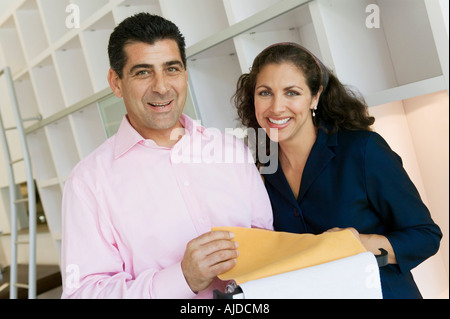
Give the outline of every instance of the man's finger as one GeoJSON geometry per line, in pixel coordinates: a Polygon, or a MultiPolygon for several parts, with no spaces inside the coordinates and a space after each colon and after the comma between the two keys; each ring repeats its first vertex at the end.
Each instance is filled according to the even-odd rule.
{"type": "Polygon", "coordinates": [[[220,251],[231,250],[236,250],[238,247],[238,243],[230,240],[216,240],[203,244],[200,248],[206,256],[208,256],[215,253],[220,251]]]}
{"type": "Polygon", "coordinates": [[[220,240],[230,240],[234,237],[234,233],[226,231],[213,231],[204,234],[195,239],[196,243],[200,245],[202,245],[213,241],[220,240]]]}
{"type": "Polygon", "coordinates": [[[237,261],[235,258],[222,262],[211,266],[210,270],[213,275],[214,273],[214,276],[217,276],[226,272],[230,270],[236,265],[237,261]]]}

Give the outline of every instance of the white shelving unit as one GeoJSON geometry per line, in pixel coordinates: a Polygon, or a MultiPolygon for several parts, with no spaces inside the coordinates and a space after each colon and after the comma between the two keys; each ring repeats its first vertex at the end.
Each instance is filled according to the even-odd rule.
{"type": "MultiPolygon", "coordinates": [[[[337,74],[344,83],[357,87],[367,99],[373,114],[378,114],[376,127],[402,156],[421,193],[429,202],[434,218],[443,228],[446,235],[439,261],[447,271],[436,275],[447,283],[448,266],[448,198],[429,196],[436,182],[448,191],[448,180],[430,180],[423,169],[433,160],[442,159],[431,165],[443,165],[448,174],[448,143],[438,141],[431,154],[416,142],[416,131],[434,132],[434,121],[418,124],[412,113],[418,110],[448,110],[448,1],[442,0],[194,0],[1,0],[0,5],[0,68],[11,66],[22,117],[43,116],[43,121],[27,124],[28,138],[37,185],[55,247],[44,247],[55,250],[54,259],[42,263],[57,263],[59,259],[61,222],[60,206],[65,179],[75,165],[115,132],[124,110],[123,104],[112,95],[106,79],[108,68],[107,45],[110,34],[116,25],[132,14],[143,11],[162,15],[176,23],[186,37],[190,88],[186,113],[201,120],[203,125],[221,129],[239,126],[231,100],[239,76],[251,67],[253,59],[263,49],[274,42],[293,41],[306,46],[337,74]],[[368,28],[365,23],[369,15],[365,8],[375,3],[380,10],[380,28],[368,28]],[[66,20],[71,13],[65,9],[74,4],[78,6],[80,14],[80,28],[66,28],[66,20]],[[402,140],[390,127],[402,127],[402,140]],[[411,145],[406,151],[403,145],[411,145]]],[[[0,196],[0,228],[4,234],[8,233],[7,203],[0,196]]],[[[12,121],[11,112],[0,82],[0,107],[5,121],[12,121]]],[[[0,191],[5,194],[8,185],[2,156],[0,156],[0,191]]],[[[440,129],[449,132],[447,120],[440,129]]],[[[17,177],[17,184],[24,180],[23,173],[17,177]]],[[[13,145],[17,137],[10,136],[13,145]]]]}

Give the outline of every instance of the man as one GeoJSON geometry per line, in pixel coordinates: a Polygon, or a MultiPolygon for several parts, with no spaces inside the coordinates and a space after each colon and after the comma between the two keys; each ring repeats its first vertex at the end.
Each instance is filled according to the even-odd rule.
{"type": "Polygon", "coordinates": [[[238,250],[229,232],[210,232],[213,226],[230,226],[272,228],[272,215],[270,203],[261,179],[254,164],[247,161],[226,161],[224,153],[232,152],[235,158],[245,158],[250,154],[241,143],[204,128],[182,113],[186,99],[188,82],[184,38],[174,24],[158,16],[142,13],[123,21],[112,33],[108,49],[111,67],[107,78],[115,95],[124,100],[127,112],[117,133],[77,165],[65,183],[63,203],[62,259],[63,279],[63,298],[211,298],[213,289],[223,289],[225,284],[216,277],[235,266],[238,250]]]}

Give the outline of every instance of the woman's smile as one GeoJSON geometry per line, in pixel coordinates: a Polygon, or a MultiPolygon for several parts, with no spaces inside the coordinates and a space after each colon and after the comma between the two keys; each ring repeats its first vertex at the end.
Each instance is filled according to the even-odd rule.
{"type": "Polygon", "coordinates": [[[292,118],[291,117],[281,118],[268,117],[267,119],[268,121],[269,127],[273,128],[277,128],[279,129],[287,127],[291,121],[292,118]]]}

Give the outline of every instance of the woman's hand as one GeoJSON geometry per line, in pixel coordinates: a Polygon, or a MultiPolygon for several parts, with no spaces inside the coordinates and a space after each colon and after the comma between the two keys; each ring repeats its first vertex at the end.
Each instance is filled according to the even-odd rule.
{"type": "Polygon", "coordinates": [[[356,229],[352,227],[348,228],[341,228],[335,227],[325,232],[327,233],[331,232],[335,232],[345,230],[350,230],[353,234],[361,243],[365,248],[366,250],[372,252],[375,256],[380,254],[379,248],[385,249],[388,253],[388,264],[397,264],[397,260],[395,256],[395,253],[389,241],[385,236],[373,234],[360,234],[356,229]]]}

